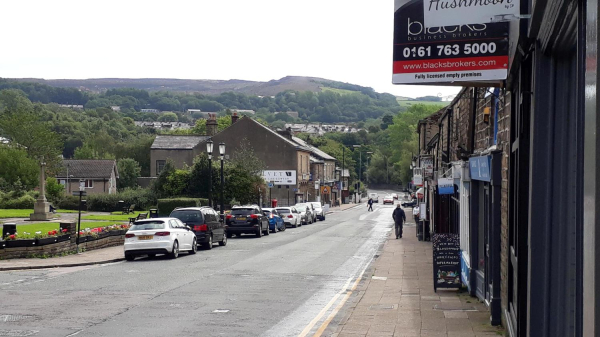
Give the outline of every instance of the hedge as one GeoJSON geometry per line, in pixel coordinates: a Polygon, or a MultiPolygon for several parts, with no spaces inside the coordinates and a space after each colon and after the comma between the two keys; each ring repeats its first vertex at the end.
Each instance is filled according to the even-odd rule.
{"type": "Polygon", "coordinates": [[[5,209],[34,209],[35,198],[30,195],[26,194],[17,198],[5,198],[0,201],[0,208],[5,209]]]}
{"type": "Polygon", "coordinates": [[[125,206],[134,205],[136,210],[146,210],[156,205],[156,198],[154,193],[149,189],[138,188],[134,189],[125,189],[124,191],[114,194],[95,194],[89,195],[85,198],[87,201],[87,211],[98,211],[105,212],[120,211],[119,206],[119,201],[124,201],[125,206]]]}
{"type": "Polygon", "coordinates": [[[55,206],[59,209],[68,210],[78,210],[79,200],[79,196],[67,195],[61,198],[55,206]]]}
{"type": "Polygon", "coordinates": [[[195,207],[204,206],[208,205],[208,199],[198,198],[171,198],[169,199],[158,199],[157,203],[158,205],[158,210],[159,216],[164,217],[169,216],[172,211],[177,207],[195,207]]]}

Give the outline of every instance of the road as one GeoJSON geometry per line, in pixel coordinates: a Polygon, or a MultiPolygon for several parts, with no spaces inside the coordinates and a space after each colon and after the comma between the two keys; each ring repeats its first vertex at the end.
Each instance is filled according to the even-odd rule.
{"type": "Polygon", "coordinates": [[[195,255],[182,254],[176,261],[159,257],[96,266],[13,272],[0,272],[0,336],[188,336],[310,336],[330,320],[343,303],[346,290],[353,285],[373,259],[392,226],[392,206],[375,205],[374,212],[366,212],[366,203],[355,208],[328,215],[325,221],[270,235],[259,239],[249,236],[231,239],[226,247],[215,246],[211,251],[200,251],[195,255]]]}

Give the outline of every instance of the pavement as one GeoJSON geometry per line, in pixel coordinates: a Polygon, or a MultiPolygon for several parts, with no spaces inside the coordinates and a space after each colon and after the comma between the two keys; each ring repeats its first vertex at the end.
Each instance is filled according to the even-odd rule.
{"type": "Polygon", "coordinates": [[[408,337],[425,336],[469,337],[504,335],[503,330],[489,325],[489,312],[484,304],[464,292],[438,289],[437,294],[433,289],[432,246],[430,242],[419,242],[416,237],[414,222],[404,226],[404,237],[396,240],[393,231],[388,237],[377,259],[365,274],[366,276],[354,292],[352,299],[341,312],[341,321],[335,330],[323,334],[337,337],[380,336],[404,336],[408,337]]]}
{"type": "Polygon", "coordinates": [[[41,259],[43,258],[30,258],[3,260],[0,260],[0,271],[35,269],[82,266],[107,263],[120,261],[124,259],[123,250],[123,246],[115,246],[101,249],[88,251],[78,254],[56,257],[41,259]]]}

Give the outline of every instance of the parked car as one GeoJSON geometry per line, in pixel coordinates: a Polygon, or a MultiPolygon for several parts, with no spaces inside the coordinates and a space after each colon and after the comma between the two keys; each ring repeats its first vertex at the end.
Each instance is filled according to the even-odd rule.
{"type": "Polygon", "coordinates": [[[413,206],[417,205],[417,199],[413,199],[411,200],[406,200],[401,202],[401,205],[404,207],[415,207],[413,206]]]}
{"type": "Polygon", "coordinates": [[[325,220],[325,211],[320,202],[311,202],[309,203],[313,206],[314,212],[314,214],[315,218],[320,220],[323,221],[325,220]]]}
{"type": "Polygon", "coordinates": [[[229,238],[234,234],[238,235],[245,234],[255,234],[259,239],[263,235],[269,235],[269,220],[263,213],[261,207],[257,205],[249,205],[245,206],[237,206],[232,209],[230,214],[226,216],[226,233],[229,238]]]}
{"type": "Polygon", "coordinates": [[[283,218],[285,226],[289,226],[295,228],[302,225],[303,220],[302,220],[300,212],[294,207],[279,207],[275,209],[281,214],[279,215],[283,218]]]}
{"type": "Polygon", "coordinates": [[[212,249],[214,242],[219,242],[219,246],[226,246],[227,242],[227,237],[224,223],[221,219],[219,214],[215,210],[210,207],[205,206],[203,207],[198,207],[178,208],[171,212],[170,217],[176,218],[192,229],[192,232],[196,235],[197,243],[205,249],[209,250],[212,249]]]}
{"type": "Polygon", "coordinates": [[[399,198],[397,193],[393,193],[390,195],[394,198],[392,199],[398,200],[399,198]]]}
{"type": "Polygon", "coordinates": [[[302,224],[305,225],[311,223],[311,224],[314,222],[312,212],[312,208],[310,204],[304,203],[299,203],[295,205],[295,207],[301,215],[302,220],[303,218],[302,224]]]}
{"type": "Polygon", "coordinates": [[[384,205],[388,204],[388,203],[393,205],[394,203],[394,197],[390,195],[383,197],[383,203],[384,205]]]}
{"type": "Polygon", "coordinates": [[[275,208],[263,208],[263,213],[268,217],[270,230],[274,233],[278,231],[284,231],[286,228],[285,224],[283,219],[279,213],[275,208]]]}
{"type": "Polygon", "coordinates": [[[369,198],[373,199],[373,202],[378,203],[378,193],[370,193],[369,196],[369,198]]]}
{"type": "Polygon", "coordinates": [[[124,245],[124,253],[126,261],[133,261],[137,256],[144,255],[152,257],[158,254],[166,254],[174,259],[178,257],[180,251],[187,251],[191,254],[197,253],[197,238],[188,226],[184,225],[178,218],[168,218],[159,218],[147,219],[135,221],[126,233],[124,245]]]}

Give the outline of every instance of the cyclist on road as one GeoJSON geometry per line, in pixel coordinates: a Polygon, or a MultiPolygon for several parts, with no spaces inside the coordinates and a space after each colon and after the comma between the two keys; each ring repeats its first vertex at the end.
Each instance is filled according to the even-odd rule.
{"type": "Polygon", "coordinates": [[[401,238],[402,238],[403,230],[403,222],[406,221],[406,216],[404,211],[398,203],[396,208],[393,212],[393,217],[395,224],[395,229],[396,239],[401,238]]]}

